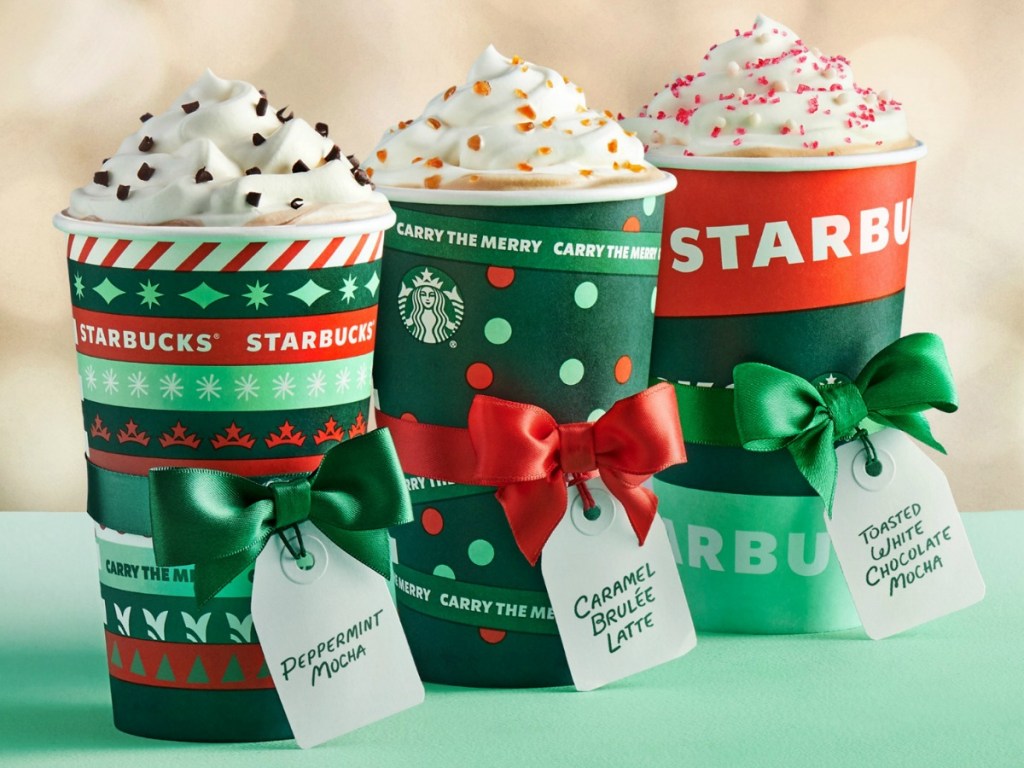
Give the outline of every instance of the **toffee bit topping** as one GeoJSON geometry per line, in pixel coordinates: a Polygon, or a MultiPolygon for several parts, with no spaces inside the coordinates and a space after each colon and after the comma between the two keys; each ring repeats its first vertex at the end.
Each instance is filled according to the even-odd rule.
{"type": "Polygon", "coordinates": [[[196,111],[200,106],[198,101],[195,101],[180,105],[184,113],[190,114],[196,111]]]}
{"type": "Polygon", "coordinates": [[[361,163],[355,155],[351,154],[346,156],[346,158],[349,162],[352,168],[357,169],[361,163]]]}
{"type": "Polygon", "coordinates": [[[525,106],[518,107],[516,111],[520,114],[531,120],[536,119],[536,114],[532,107],[528,105],[523,105],[525,106]]]}
{"type": "Polygon", "coordinates": [[[321,122],[317,122],[314,127],[317,133],[326,138],[329,133],[329,127],[327,123],[321,122]]]}
{"type": "Polygon", "coordinates": [[[517,55],[515,55],[511,58],[510,63],[515,66],[522,64],[524,60],[517,55]]]}
{"type": "Polygon", "coordinates": [[[545,128],[551,128],[555,121],[555,118],[552,116],[546,120],[541,123],[541,126],[545,128]]]}
{"type": "Polygon", "coordinates": [[[524,172],[529,172],[533,170],[533,167],[527,163],[522,162],[517,164],[517,169],[524,172]]]}
{"type": "Polygon", "coordinates": [[[341,151],[339,145],[334,145],[325,157],[325,161],[330,162],[341,158],[341,151]]]}
{"type": "Polygon", "coordinates": [[[457,86],[453,85],[446,90],[442,99],[446,101],[457,91],[457,86]]]}
{"type": "Polygon", "coordinates": [[[546,85],[549,89],[554,87],[554,82],[553,84],[552,80],[548,79],[547,81],[546,79],[546,85]]]}
{"type": "Polygon", "coordinates": [[[610,153],[616,153],[618,150],[618,144],[617,139],[613,139],[607,143],[607,148],[610,153]]]}
{"type": "Polygon", "coordinates": [[[293,164],[292,169],[292,173],[298,173],[305,172],[309,171],[309,167],[300,159],[293,164]]]}
{"type": "Polygon", "coordinates": [[[293,209],[298,209],[304,205],[304,201],[301,197],[296,197],[289,202],[289,206],[293,209]]]}
{"type": "Polygon", "coordinates": [[[474,134],[467,139],[467,145],[471,150],[478,151],[482,148],[483,142],[482,137],[478,134],[474,134]]]}
{"type": "Polygon", "coordinates": [[[253,191],[251,191],[246,194],[245,198],[245,202],[251,206],[255,207],[259,205],[261,197],[261,193],[253,191]]]}
{"type": "Polygon", "coordinates": [[[139,151],[144,152],[149,152],[153,147],[155,143],[152,137],[146,135],[141,141],[138,147],[139,151]]]}
{"type": "Polygon", "coordinates": [[[420,156],[415,156],[410,162],[411,164],[415,164],[422,161],[424,159],[420,156]]]}
{"type": "Polygon", "coordinates": [[[397,125],[398,130],[403,130],[414,121],[412,120],[408,120],[404,121],[400,121],[397,125]]]}
{"type": "Polygon", "coordinates": [[[203,166],[196,172],[195,177],[195,183],[205,183],[213,180],[212,174],[203,166]]]}
{"type": "Polygon", "coordinates": [[[109,186],[110,178],[109,171],[103,171],[95,172],[93,178],[93,182],[97,184],[105,187],[109,186]]]}
{"type": "Polygon", "coordinates": [[[434,168],[441,168],[444,164],[442,160],[438,157],[432,157],[425,162],[426,166],[434,168]]]}
{"type": "Polygon", "coordinates": [[[130,185],[121,185],[118,186],[116,193],[117,199],[123,201],[127,199],[129,195],[130,191],[130,185]]]}
{"type": "Polygon", "coordinates": [[[145,113],[139,117],[139,120],[144,123],[151,119],[153,117],[152,113],[147,112],[145,113]]]}
{"type": "Polygon", "coordinates": [[[376,156],[380,162],[386,162],[387,156],[387,149],[381,149],[376,152],[376,156]]]}
{"type": "Polygon", "coordinates": [[[286,116],[285,111],[289,108],[286,106],[280,109],[275,113],[278,119],[281,123],[285,123],[293,119],[294,115],[293,113],[288,113],[286,116]]]}
{"type": "Polygon", "coordinates": [[[247,176],[252,175],[261,175],[261,170],[258,166],[254,166],[245,170],[244,174],[247,176]]]}
{"type": "Polygon", "coordinates": [[[442,175],[433,175],[424,179],[424,187],[430,189],[435,189],[439,188],[442,180],[442,175]]]}
{"type": "Polygon", "coordinates": [[[467,179],[470,183],[475,183],[479,182],[481,177],[478,175],[475,174],[468,176],[467,179]]]}
{"type": "Polygon", "coordinates": [[[352,174],[357,183],[363,186],[371,184],[371,179],[367,172],[360,168],[352,170],[352,174]]]}
{"type": "Polygon", "coordinates": [[[537,148],[537,153],[542,155],[546,155],[550,154],[552,150],[551,147],[546,146],[542,146],[537,148]]]}
{"type": "Polygon", "coordinates": [[[153,175],[155,169],[146,163],[144,161],[137,172],[138,178],[144,181],[148,181],[153,175]]]}
{"type": "Polygon", "coordinates": [[[533,122],[528,121],[526,122],[518,123],[516,126],[517,130],[524,133],[534,130],[535,126],[533,122]]]}
{"type": "Polygon", "coordinates": [[[589,169],[581,169],[580,168],[579,173],[581,176],[588,177],[592,175],[593,171],[589,169]]]}
{"type": "Polygon", "coordinates": [[[474,93],[483,96],[489,95],[491,91],[491,87],[489,81],[478,81],[474,83],[473,88],[474,93]]]}
{"type": "Polygon", "coordinates": [[[367,177],[372,179],[372,178],[374,171],[372,167],[367,167],[365,170],[367,177]]]}
{"type": "Polygon", "coordinates": [[[528,94],[522,90],[518,88],[514,90],[514,94],[519,98],[524,100],[528,98],[528,94]]]}
{"type": "Polygon", "coordinates": [[[253,133],[252,138],[252,142],[254,146],[259,146],[263,144],[266,140],[261,134],[257,132],[258,133],[253,133]]]}
{"type": "Polygon", "coordinates": [[[255,111],[258,116],[262,116],[266,115],[269,106],[269,102],[265,96],[261,95],[261,97],[255,106],[255,111]]]}
{"type": "Polygon", "coordinates": [[[426,122],[429,126],[436,130],[440,128],[442,124],[441,121],[434,117],[431,117],[426,120],[426,122]]]}

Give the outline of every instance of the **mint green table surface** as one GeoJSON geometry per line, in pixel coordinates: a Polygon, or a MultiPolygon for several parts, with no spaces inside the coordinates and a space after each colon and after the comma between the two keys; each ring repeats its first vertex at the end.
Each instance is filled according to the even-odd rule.
{"type": "Polygon", "coordinates": [[[1024,540],[1024,512],[966,514],[966,524],[989,590],[983,603],[897,637],[874,643],[859,630],[808,636],[703,636],[689,656],[590,694],[561,689],[505,691],[460,689],[428,684],[425,704],[310,751],[301,751],[291,741],[261,745],[203,745],[151,741],[118,733],[111,723],[91,522],[82,514],[1,513],[0,556],[0,766],[90,767],[241,766],[429,767],[666,766],[841,767],[1024,766],[1024,576],[1020,554],[1024,540]]]}

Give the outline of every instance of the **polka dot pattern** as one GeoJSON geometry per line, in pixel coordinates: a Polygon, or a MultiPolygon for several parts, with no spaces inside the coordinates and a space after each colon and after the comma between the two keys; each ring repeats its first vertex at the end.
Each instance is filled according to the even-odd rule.
{"type": "Polygon", "coordinates": [[[493,383],[494,379],[493,371],[487,364],[480,362],[472,363],[467,369],[466,374],[467,383],[473,388],[479,390],[485,389],[493,383]]]}
{"type": "Polygon", "coordinates": [[[623,355],[617,361],[614,368],[614,373],[616,381],[620,384],[624,384],[630,379],[632,372],[632,361],[629,356],[623,355]]]}
{"type": "Polygon", "coordinates": [[[590,412],[587,418],[587,422],[595,422],[607,412],[604,409],[598,408],[590,412]]]}
{"type": "Polygon", "coordinates": [[[423,528],[429,535],[434,536],[438,535],[443,531],[444,525],[444,519],[440,511],[432,507],[428,507],[423,510],[421,517],[421,524],[423,528]]]}
{"type": "Polygon", "coordinates": [[[448,565],[440,564],[434,568],[433,575],[438,577],[456,580],[455,573],[448,565]]]}
{"type": "Polygon", "coordinates": [[[487,270],[487,280],[493,286],[500,289],[506,288],[512,284],[515,278],[515,270],[511,268],[491,266],[487,270]]]}
{"type": "Polygon", "coordinates": [[[643,198],[642,205],[643,212],[646,216],[650,216],[655,212],[657,204],[657,198],[653,196],[643,198]]]}
{"type": "Polygon", "coordinates": [[[635,216],[631,216],[623,223],[622,230],[625,232],[641,232],[641,225],[639,219],[635,216]]]}
{"type": "Polygon", "coordinates": [[[484,642],[491,644],[497,644],[501,642],[505,639],[507,633],[503,630],[480,628],[479,631],[479,635],[484,642]]]}
{"type": "Polygon", "coordinates": [[[479,539],[472,541],[468,548],[468,555],[471,562],[478,566],[484,567],[488,565],[493,561],[495,553],[494,548],[489,542],[483,539],[479,539]]]}
{"type": "Polygon", "coordinates": [[[584,373],[584,368],[583,364],[579,359],[571,358],[562,363],[559,372],[559,377],[564,384],[571,386],[578,384],[583,379],[584,373]]]}
{"type": "Polygon", "coordinates": [[[587,281],[579,284],[574,293],[574,301],[581,309],[588,309],[594,306],[598,298],[598,287],[592,282],[587,281]]]}
{"type": "Polygon", "coordinates": [[[497,317],[489,320],[484,327],[484,333],[486,340],[493,344],[498,345],[506,343],[511,338],[512,332],[511,324],[504,318],[497,317]]]}

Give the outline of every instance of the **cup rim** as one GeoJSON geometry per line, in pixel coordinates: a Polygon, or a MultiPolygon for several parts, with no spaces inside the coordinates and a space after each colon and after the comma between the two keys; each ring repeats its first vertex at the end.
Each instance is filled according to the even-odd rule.
{"type": "Polygon", "coordinates": [[[137,225],[78,219],[67,214],[66,210],[53,215],[52,223],[58,230],[70,234],[133,240],[190,240],[243,239],[253,241],[301,240],[338,237],[384,231],[394,225],[397,218],[393,210],[379,216],[344,221],[310,224],[290,224],[253,227],[137,225]]]}
{"type": "Polygon", "coordinates": [[[390,202],[444,205],[481,205],[501,207],[592,203],[635,199],[666,194],[674,189],[678,182],[672,174],[662,172],[662,178],[643,182],[615,184],[583,188],[541,188],[533,190],[472,190],[430,189],[386,186],[378,185],[377,190],[383,193],[390,202]]]}
{"type": "Polygon", "coordinates": [[[896,150],[828,156],[744,157],[724,156],[679,156],[656,150],[648,151],[646,161],[662,169],[737,172],[777,172],[842,170],[899,165],[915,162],[925,155],[927,150],[923,142],[917,140],[914,146],[896,150]]]}

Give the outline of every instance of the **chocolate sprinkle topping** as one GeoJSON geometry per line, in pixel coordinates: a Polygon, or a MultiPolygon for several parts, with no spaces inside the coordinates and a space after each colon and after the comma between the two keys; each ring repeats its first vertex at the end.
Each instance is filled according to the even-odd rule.
{"type": "Polygon", "coordinates": [[[359,167],[360,163],[358,159],[355,155],[346,155],[347,158],[350,164],[353,169],[357,169],[359,167]]]}
{"type": "Polygon", "coordinates": [[[286,106],[280,109],[275,113],[277,117],[281,123],[285,123],[293,119],[294,115],[290,113],[286,115],[284,114],[288,107],[286,106]]]}
{"type": "Polygon", "coordinates": [[[371,180],[364,170],[360,168],[357,168],[352,171],[353,176],[358,183],[362,186],[366,185],[371,184],[371,180]]]}
{"type": "Polygon", "coordinates": [[[258,146],[262,145],[266,140],[261,134],[257,132],[252,135],[252,141],[253,145],[258,146]]]}
{"type": "Polygon", "coordinates": [[[341,151],[339,146],[334,145],[325,157],[325,161],[329,162],[340,159],[341,155],[341,151]]]}
{"type": "Polygon", "coordinates": [[[152,113],[147,112],[142,115],[139,118],[142,123],[146,122],[153,117],[152,113]]]}
{"type": "Polygon", "coordinates": [[[198,185],[198,183],[204,183],[213,180],[213,176],[204,166],[197,171],[195,175],[195,181],[198,185]]]}
{"type": "Polygon", "coordinates": [[[246,175],[256,175],[261,174],[261,170],[258,166],[253,166],[253,167],[246,169],[244,173],[246,175]]]}
{"type": "Polygon", "coordinates": [[[329,128],[327,124],[322,122],[317,122],[315,125],[315,130],[322,136],[326,138],[329,132],[329,128]]]}
{"type": "Polygon", "coordinates": [[[309,170],[309,167],[300,159],[295,162],[292,167],[292,172],[295,173],[305,172],[309,170]]]}
{"type": "Polygon", "coordinates": [[[297,209],[303,206],[304,202],[302,198],[297,197],[292,199],[289,204],[292,209],[297,209]]]}
{"type": "Polygon", "coordinates": [[[199,108],[199,101],[195,101],[181,105],[182,110],[187,114],[189,114],[195,111],[199,108]]]}
{"type": "Polygon", "coordinates": [[[153,147],[155,143],[152,137],[146,135],[141,141],[138,148],[141,152],[146,152],[150,151],[153,147]]]}
{"type": "Polygon", "coordinates": [[[268,109],[269,103],[266,98],[261,96],[255,107],[256,114],[259,116],[264,116],[268,109]]]}
{"type": "Polygon", "coordinates": [[[127,199],[129,195],[130,189],[130,185],[119,185],[117,189],[116,195],[117,199],[123,201],[127,199]]]}
{"type": "Polygon", "coordinates": [[[245,199],[246,203],[254,207],[258,206],[261,198],[261,193],[253,191],[251,191],[246,194],[245,199]]]}
{"type": "Polygon", "coordinates": [[[101,171],[94,173],[93,180],[94,183],[104,186],[109,186],[110,177],[109,171],[101,171]]]}
{"type": "Polygon", "coordinates": [[[138,170],[137,174],[138,178],[144,181],[147,181],[153,176],[155,169],[144,162],[138,170]]]}

